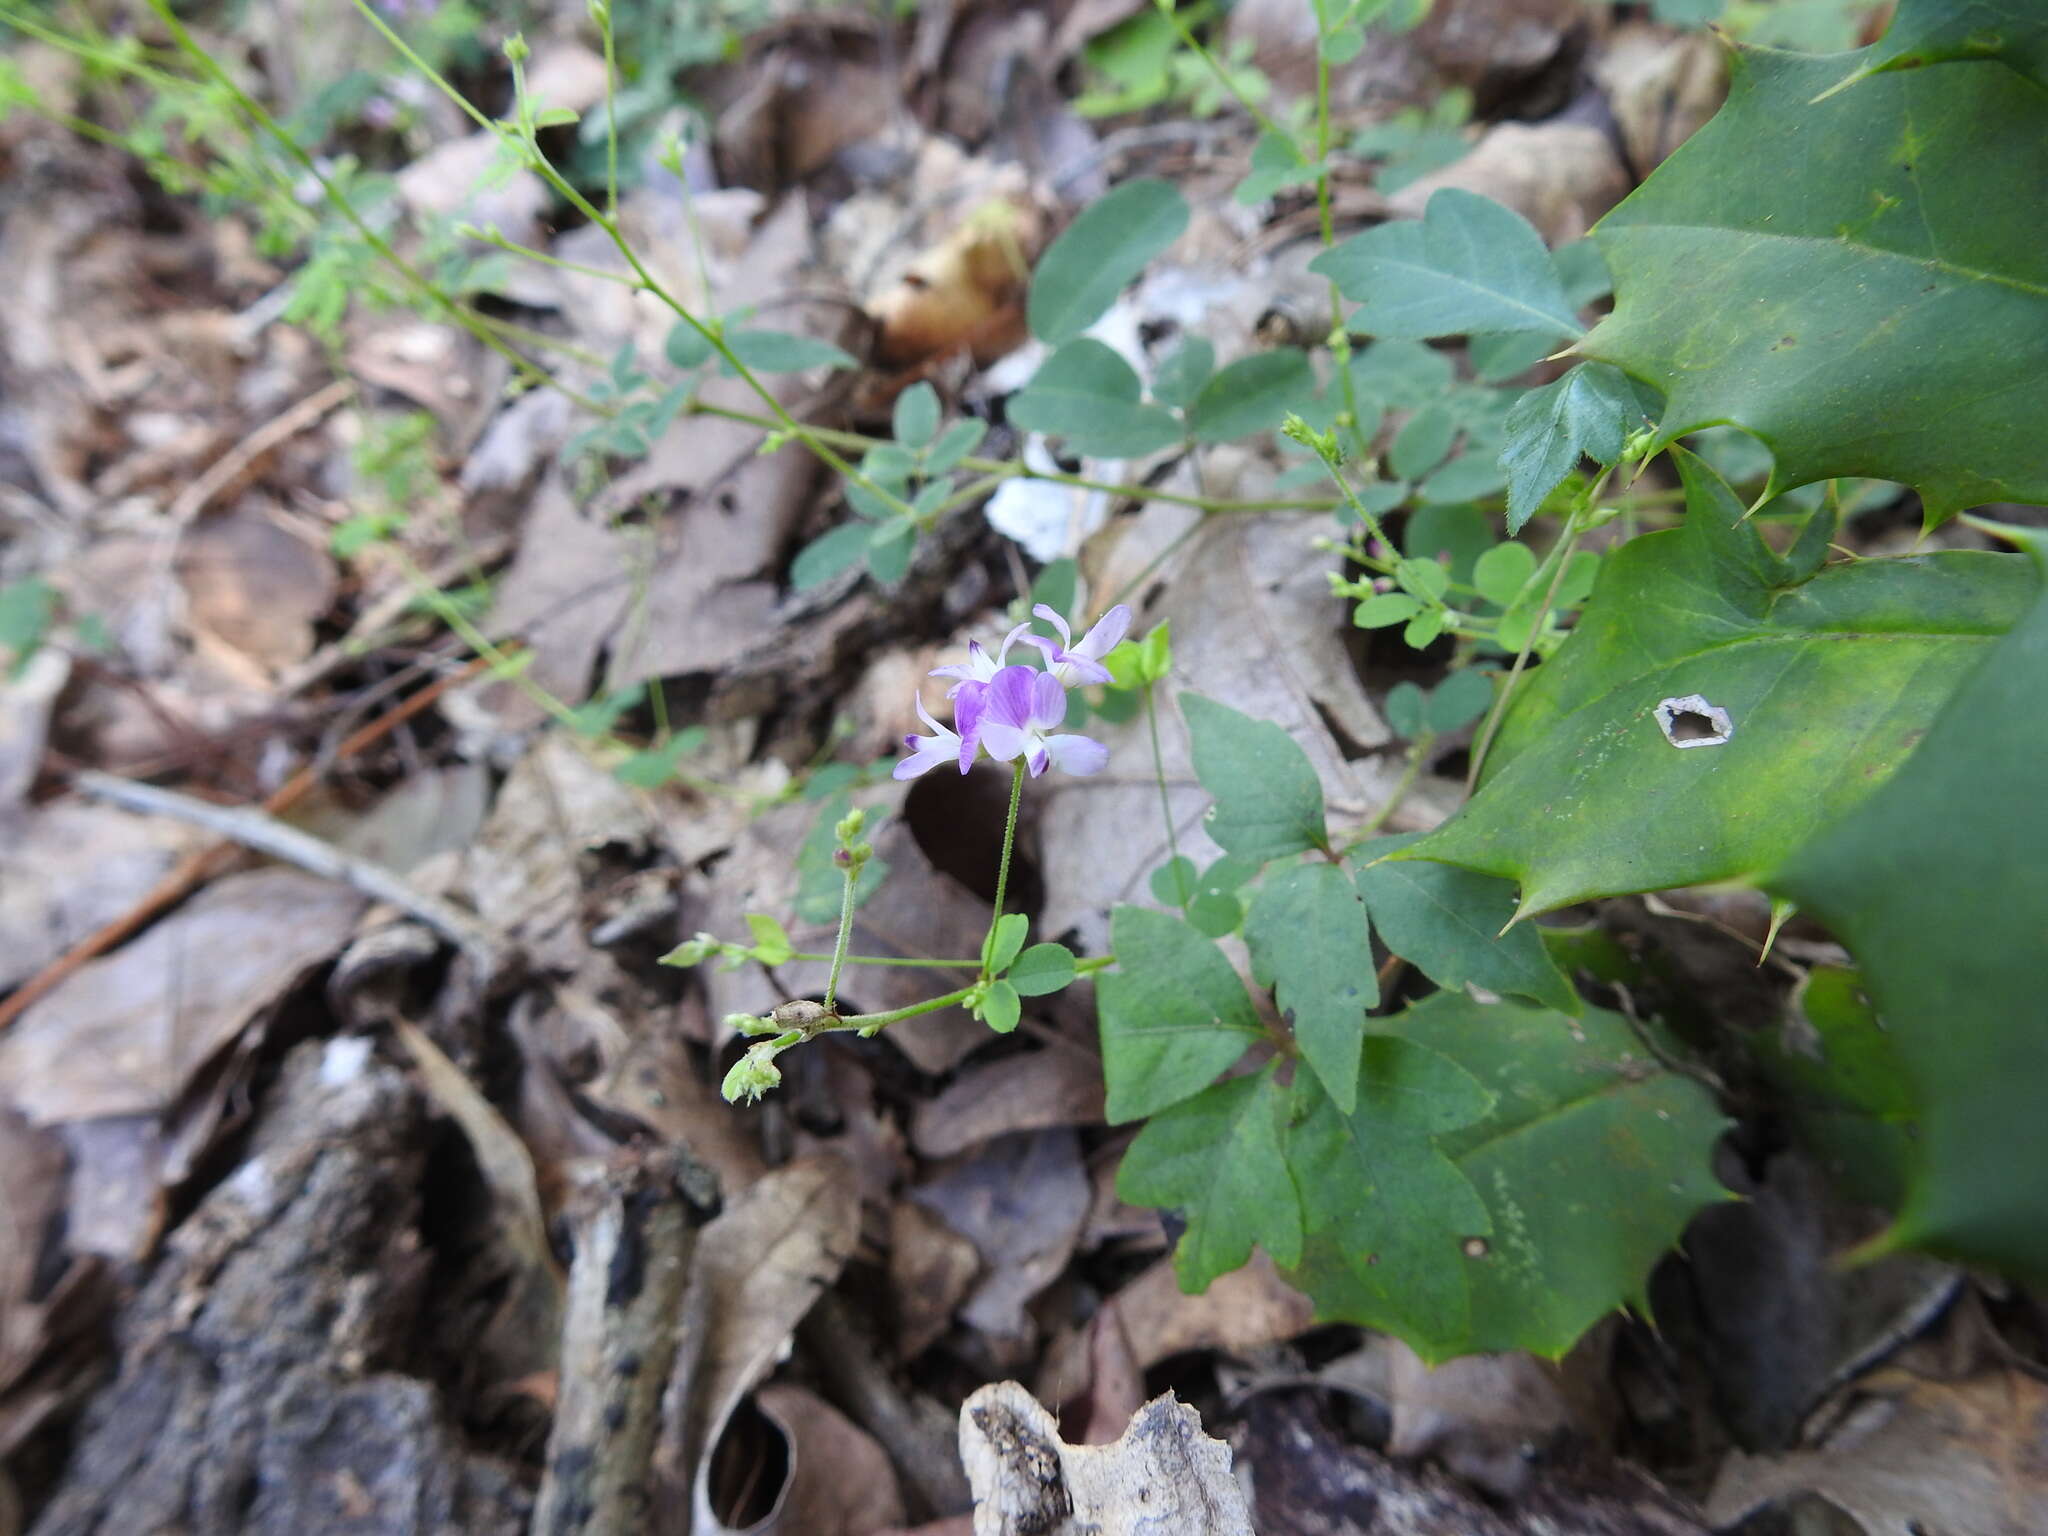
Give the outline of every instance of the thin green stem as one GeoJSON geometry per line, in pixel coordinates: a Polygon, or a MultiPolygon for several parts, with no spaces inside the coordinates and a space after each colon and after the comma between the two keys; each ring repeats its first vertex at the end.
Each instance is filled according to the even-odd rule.
{"type": "Polygon", "coordinates": [[[1244,94],[1223,63],[1197,38],[1169,0],[1158,0],[1157,8],[1184,46],[1197,55],[1215,76],[1227,95],[1240,104],[1263,131],[1292,142],[1292,138],[1267,114],[1244,94]]]}
{"type": "MultiPolygon", "coordinates": [[[[1568,518],[1564,537],[1553,556],[1555,564],[1542,604],[1495,699],[1473,748],[1466,786],[1468,795],[1474,790],[1485,759],[1526,662],[1554,604],[1564,573],[1583,530],[1582,508],[1575,508],[1568,518]]],[[[1585,506],[1591,506],[1604,482],[1604,475],[1586,498],[1585,506]]]]}
{"type": "Polygon", "coordinates": [[[1117,957],[1113,954],[1077,959],[1075,968],[1077,977],[1095,973],[1117,963],[1117,957]]]}
{"type": "Polygon", "coordinates": [[[829,1012],[835,1005],[839,978],[846,959],[856,901],[855,895],[858,872],[850,863],[843,871],[842,903],[823,1005],[829,1012]]]}
{"type": "MultiPolygon", "coordinates": [[[[1164,773],[1155,699],[1155,683],[1147,682],[1143,692],[1155,780],[1157,786],[1171,859],[1178,866],[1180,855],[1168,788],[1164,773]]],[[[1179,905],[1185,913],[1189,904],[1189,898],[1184,893],[1179,905]]]]}
{"type": "Polygon", "coordinates": [[[975,984],[901,1008],[890,1011],[839,1017],[838,1021],[821,1026],[815,1033],[854,1030],[871,1033],[894,1022],[928,1013],[963,1002],[979,989],[975,984]]]}
{"type": "Polygon", "coordinates": [[[983,948],[982,973],[985,979],[988,974],[987,957],[990,953],[996,929],[1004,914],[1004,906],[1026,766],[1021,757],[1014,768],[996,891],[990,927],[983,948]]]}
{"type": "MultiPolygon", "coordinates": [[[[935,969],[977,969],[980,963],[979,959],[943,959],[939,958],[867,956],[848,954],[843,957],[843,964],[935,969]]],[[[790,958],[794,961],[823,962],[830,961],[833,957],[826,952],[793,952],[790,958]]]]}
{"type": "Polygon", "coordinates": [[[607,123],[607,214],[616,220],[618,212],[618,150],[619,140],[616,112],[616,76],[615,39],[609,0],[600,0],[593,8],[598,14],[604,49],[605,75],[604,97],[607,123]]]}
{"type": "Polygon", "coordinates": [[[1428,753],[1436,741],[1436,733],[1426,731],[1411,743],[1403,773],[1386,798],[1344,847],[1346,853],[1378,834],[1411,792],[1418,781],[1428,753]]]}

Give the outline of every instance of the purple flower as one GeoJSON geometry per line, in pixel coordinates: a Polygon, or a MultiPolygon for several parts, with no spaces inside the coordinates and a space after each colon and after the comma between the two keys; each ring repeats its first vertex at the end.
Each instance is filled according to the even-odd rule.
{"type": "Polygon", "coordinates": [[[1028,635],[1029,624],[1021,624],[1012,629],[1003,641],[996,655],[992,659],[978,641],[969,642],[969,662],[935,669],[929,675],[959,680],[947,696],[956,697],[971,683],[985,686],[1005,664],[1008,652],[1020,639],[1041,649],[1050,661],[1054,656],[1054,648],[1049,640],[1028,635]]]}
{"type": "Polygon", "coordinates": [[[895,766],[892,777],[901,780],[918,777],[940,763],[958,760],[963,774],[967,771],[974,753],[974,743],[971,735],[964,743],[961,735],[934,720],[920,697],[916,702],[917,713],[934,734],[928,738],[906,733],[903,741],[910,754],[895,766]]]}
{"type": "Polygon", "coordinates": [[[1061,635],[1061,647],[1053,649],[1045,642],[1038,642],[1047,649],[1050,673],[1066,688],[1082,684],[1103,684],[1111,681],[1111,674],[1100,660],[1122,640],[1130,624],[1130,609],[1122,603],[1112,607],[1090,628],[1078,644],[1073,643],[1069,627],[1062,617],[1047,604],[1039,604],[1034,609],[1035,614],[1055,627],[1061,635]]]}
{"type": "Polygon", "coordinates": [[[987,685],[974,739],[997,761],[1010,762],[1022,756],[1032,777],[1040,776],[1050,764],[1080,776],[1099,772],[1108,762],[1108,748],[1089,737],[1071,734],[1045,734],[1062,723],[1067,711],[1067,691],[1058,676],[1022,665],[1000,668],[987,685]]]}

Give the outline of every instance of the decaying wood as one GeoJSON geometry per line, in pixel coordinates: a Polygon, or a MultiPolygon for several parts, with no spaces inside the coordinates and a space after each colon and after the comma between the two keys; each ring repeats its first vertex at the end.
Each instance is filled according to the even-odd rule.
{"type": "Polygon", "coordinates": [[[546,1475],[534,1508],[533,1536],[635,1536],[649,1528],[652,1460],[659,1423],[661,1397],[675,1353],[679,1317],[698,1231],[717,1210],[716,1181],[680,1148],[626,1154],[605,1175],[575,1216],[575,1253],[570,1272],[555,1420],[548,1444],[546,1475]]]}
{"type": "Polygon", "coordinates": [[[979,1389],[962,1405],[959,1449],[974,1493],[974,1536],[1253,1536],[1244,1494],[1234,1479],[1228,1447],[1204,1435],[1196,1412],[1169,1393],[1142,1406],[1119,1441],[1103,1447],[1063,1444],[1051,1414],[1015,1382],[1001,1382],[979,1389]]]}
{"type": "Polygon", "coordinates": [[[433,1384],[386,1368],[412,1358],[430,1262],[417,1228],[426,1143],[420,1099],[399,1071],[374,1062],[367,1040],[303,1045],[290,1056],[261,1118],[249,1158],[177,1231],[150,1280],[118,1320],[121,1373],[89,1406],[63,1480],[34,1528],[35,1536],[94,1536],[177,1531],[283,1536],[344,1529],[370,1536],[510,1536],[525,1529],[528,1500],[507,1468],[468,1450],[446,1417],[433,1384]]]}

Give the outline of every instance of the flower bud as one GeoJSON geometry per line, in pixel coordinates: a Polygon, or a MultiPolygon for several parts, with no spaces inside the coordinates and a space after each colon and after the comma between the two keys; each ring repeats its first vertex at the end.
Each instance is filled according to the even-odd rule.
{"type": "Polygon", "coordinates": [[[780,1033],[780,1027],[770,1019],[746,1013],[735,1012],[725,1015],[722,1022],[724,1028],[735,1033],[750,1037],[780,1033]]]}
{"type": "Polygon", "coordinates": [[[734,1103],[756,1101],[781,1082],[781,1074],[774,1062],[772,1053],[757,1047],[749,1050],[729,1071],[721,1084],[721,1094],[726,1101],[734,1103]]]}

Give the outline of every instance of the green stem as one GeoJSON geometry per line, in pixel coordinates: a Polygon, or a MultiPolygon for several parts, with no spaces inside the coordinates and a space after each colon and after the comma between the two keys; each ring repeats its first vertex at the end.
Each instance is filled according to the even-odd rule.
{"type": "Polygon", "coordinates": [[[851,863],[843,871],[843,892],[837,932],[822,1006],[829,1011],[835,1006],[839,978],[846,960],[855,905],[855,894],[858,871],[851,863]]]}
{"type": "MultiPolygon", "coordinates": [[[[1149,681],[1144,688],[1144,702],[1147,719],[1155,781],[1158,789],[1170,855],[1177,866],[1180,857],[1175,824],[1167,785],[1164,773],[1155,699],[1155,684],[1149,681]]],[[[1185,913],[1190,903],[1185,894],[1178,904],[1185,913]]]]}
{"type": "Polygon", "coordinates": [[[1426,731],[1411,743],[1403,773],[1387,797],[1344,847],[1343,852],[1347,853],[1378,834],[1406,798],[1418,781],[1427,754],[1436,741],[1436,733],[1426,731]]]}
{"type": "Polygon", "coordinates": [[[871,1032],[903,1019],[921,1015],[963,1002],[977,990],[977,983],[934,998],[886,1012],[845,1016],[818,1029],[817,1033],[850,1030],[871,1032]]]}
{"type": "MultiPolygon", "coordinates": [[[[938,958],[866,956],[848,954],[843,957],[843,964],[935,969],[977,969],[980,961],[972,959],[942,959],[938,958]]],[[[832,960],[832,956],[826,953],[797,951],[789,957],[794,961],[822,962],[832,960]]]]}
{"type": "MultiPolygon", "coordinates": [[[[1582,532],[1582,506],[1574,509],[1568,518],[1564,537],[1554,554],[1555,564],[1542,604],[1495,699],[1472,751],[1466,786],[1468,796],[1474,789],[1486,757],[1522,671],[1553,606],[1566,568],[1582,532]]],[[[1590,506],[1597,497],[1605,476],[1588,493],[1584,506],[1590,506]]]]}
{"type": "Polygon", "coordinates": [[[605,78],[604,94],[607,123],[607,213],[615,219],[618,212],[618,148],[619,140],[615,104],[616,79],[615,40],[609,0],[602,0],[594,8],[598,13],[604,46],[605,78]]]}
{"type": "Polygon", "coordinates": [[[1108,955],[1078,959],[1075,967],[1077,977],[1094,973],[1117,963],[1117,957],[1113,954],[1108,955]]]}
{"type": "Polygon", "coordinates": [[[983,948],[982,974],[985,980],[989,974],[987,960],[997,927],[1003,917],[1007,883],[1014,845],[1015,830],[1019,812],[1026,766],[1021,757],[1013,769],[1013,776],[991,923],[983,948]]]}

